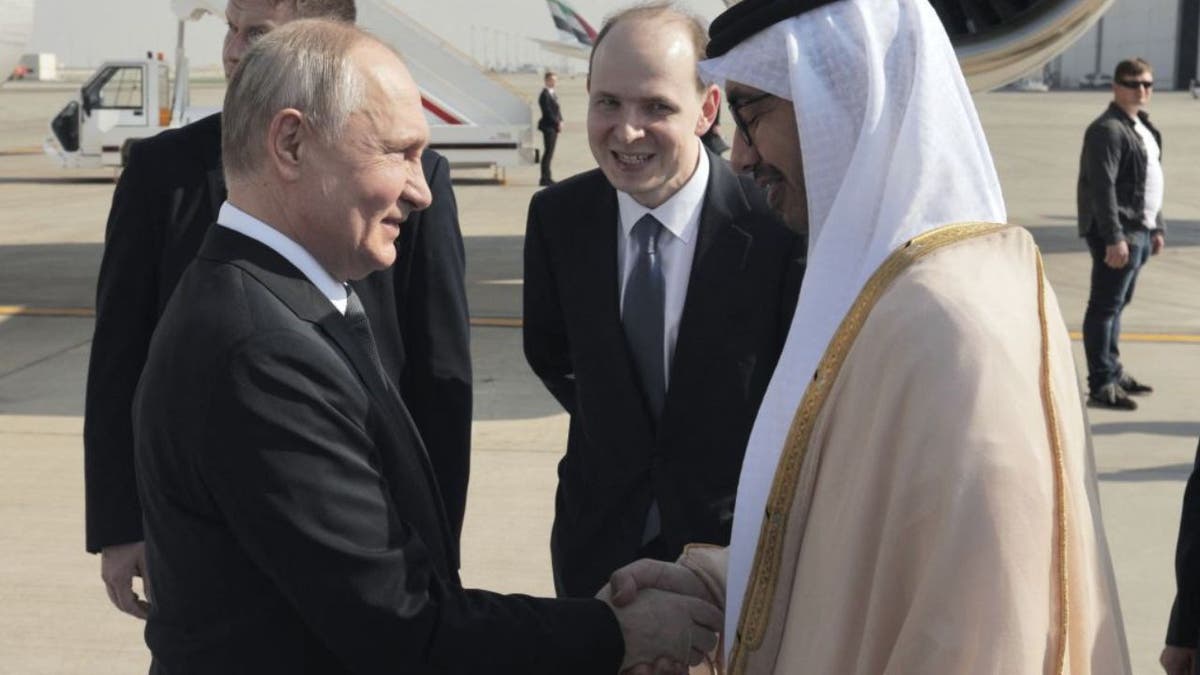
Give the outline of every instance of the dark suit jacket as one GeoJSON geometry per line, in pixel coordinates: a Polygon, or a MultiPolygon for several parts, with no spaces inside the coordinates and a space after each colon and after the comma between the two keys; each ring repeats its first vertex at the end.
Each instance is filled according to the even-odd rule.
{"type": "Polygon", "coordinates": [[[619,311],[617,255],[618,209],[616,191],[597,169],[538,192],[531,201],[525,244],[524,349],[530,366],[571,417],[566,453],[559,465],[559,485],[551,547],[558,593],[583,597],[595,593],[615,569],[637,558],[649,504],[658,499],[666,557],[674,559],[688,542],[728,543],[742,456],[756,412],[787,335],[803,271],[801,242],[771,214],[750,178],[735,176],[724,161],[710,153],[711,172],[661,420],[657,430],[647,407],[624,336],[619,311]]]}
{"type": "Polygon", "coordinates": [[[266,246],[226,228],[214,227],[169,301],[152,340],[134,405],[135,458],[146,527],[148,568],[155,587],[146,633],[158,673],[313,673],[614,673],[624,653],[621,633],[612,611],[598,599],[559,601],[462,589],[455,568],[456,545],[423,444],[401,398],[343,317],[296,268],[266,246]]]}
{"type": "MultiPolygon", "coordinates": [[[[141,512],[134,479],[130,409],[134,389],[141,373],[152,332],[183,271],[193,259],[226,194],[220,159],[220,115],[214,115],[177,130],[168,131],[135,144],[113,197],[97,291],[97,315],[88,376],[84,433],[87,504],[87,550],[97,552],[104,546],[142,540],[141,512]]],[[[472,396],[468,317],[464,283],[465,256],[446,159],[426,151],[423,166],[435,200],[428,210],[412,214],[402,229],[396,266],[355,283],[370,316],[384,364],[406,399],[431,454],[455,535],[461,530],[467,489],[472,396]]]]}
{"type": "Polygon", "coordinates": [[[541,116],[538,122],[538,129],[543,131],[550,130],[557,130],[558,126],[563,120],[559,104],[555,97],[553,97],[547,89],[543,89],[540,94],[538,100],[541,116]]]}
{"type": "Polygon", "coordinates": [[[1177,593],[1171,612],[1166,643],[1178,647],[1196,648],[1200,639],[1200,445],[1198,445],[1194,469],[1188,481],[1183,499],[1182,512],[1177,544],[1175,565],[1177,586],[1177,593]]]}

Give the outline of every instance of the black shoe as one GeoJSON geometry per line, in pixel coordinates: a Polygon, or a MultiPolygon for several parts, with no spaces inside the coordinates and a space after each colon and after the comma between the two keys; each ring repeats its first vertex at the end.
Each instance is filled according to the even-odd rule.
{"type": "Polygon", "coordinates": [[[1087,406],[1120,410],[1137,410],[1137,405],[1120,386],[1114,383],[1110,383],[1089,394],[1087,401],[1087,406]]]}
{"type": "Polygon", "coordinates": [[[539,186],[545,187],[546,186],[550,186],[554,185],[556,181],[548,178],[542,178],[539,182],[539,186]]]}
{"type": "Polygon", "coordinates": [[[1127,374],[1123,374],[1117,383],[1128,395],[1141,395],[1153,393],[1153,387],[1139,382],[1127,374]]]}

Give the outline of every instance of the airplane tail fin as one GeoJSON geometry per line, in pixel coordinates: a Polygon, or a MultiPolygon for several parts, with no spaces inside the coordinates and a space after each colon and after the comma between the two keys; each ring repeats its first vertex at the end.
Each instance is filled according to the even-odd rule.
{"type": "Polygon", "coordinates": [[[549,10],[555,26],[563,35],[568,42],[577,42],[580,46],[589,47],[593,46],[598,33],[581,15],[562,0],[546,0],[549,10]]]}

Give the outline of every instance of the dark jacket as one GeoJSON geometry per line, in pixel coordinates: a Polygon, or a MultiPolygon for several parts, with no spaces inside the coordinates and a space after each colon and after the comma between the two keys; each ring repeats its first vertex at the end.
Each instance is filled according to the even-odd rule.
{"type": "Polygon", "coordinates": [[[1175,565],[1177,592],[1171,611],[1166,643],[1174,646],[1196,648],[1200,639],[1200,445],[1198,445],[1194,469],[1188,481],[1184,494],[1176,552],[1175,565]]]}
{"type": "MultiPolygon", "coordinates": [[[[1113,102],[1108,109],[1087,127],[1082,150],[1077,190],[1078,231],[1081,237],[1094,236],[1111,245],[1123,240],[1125,231],[1144,228],[1144,216],[1147,151],[1130,118],[1113,102]]],[[[1152,125],[1146,112],[1138,111],[1139,119],[1151,132],[1159,146],[1161,162],[1162,140],[1160,132],[1152,125]]],[[[1157,227],[1165,234],[1165,225],[1161,211],[1157,217],[1157,227]]]]}
{"type": "Polygon", "coordinates": [[[777,220],[751,179],[735,175],[725,161],[710,153],[711,171],[661,419],[656,425],[646,402],[621,324],[617,277],[618,207],[616,192],[600,170],[583,173],[539,192],[531,200],[525,244],[524,347],[528,363],[570,416],[566,453],[561,461],[551,548],[558,592],[564,596],[591,596],[614,570],[638,557],[647,512],[653,499],[660,505],[664,557],[674,559],[688,542],[729,543],[737,481],[750,429],[789,330],[803,272],[803,242],[777,220]]]}
{"type": "Polygon", "coordinates": [[[538,100],[541,116],[537,126],[539,130],[545,131],[550,130],[555,132],[563,120],[559,103],[555,97],[550,93],[548,89],[543,89],[539,96],[538,100]]]}
{"type": "MultiPolygon", "coordinates": [[[[134,144],[113,196],[97,288],[96,319],[87,382],[84,431],[87,551],[142,540],[142,515],[135,484],[130,413],[134,389],[141,375],[152,333],[182,273],[192,262],[226,195],[220,155],[221,115],[213,115],[177,130],[167,131],[134,144]]],[[[435,201],[427,210],[411,214],[397,241],[397,263],[354,284],[370,316],[384,365],[408,403],[421,435],[429,448],[452,528],[457,534],[462,524],[468,479],[472,386],[462,238],[446,159],[428,150],[422,164],[435,201]]]]}
{"type": "Polygon", "coordinates": [[[610,609],[599,600],[551,600],[462,589],[455,566],[457,543],[441,503],[431,464],[405,404],[370,353],[367,340],[295,267],[262,243],[222,227],[213,227],[171,297],[155,331],[134,403],[137,477],[145,516],[148,568],[155,587],[146,635],[158,675],[223,674],[546,673],[615,673],[623,655],[622,633],[610,609]]]}

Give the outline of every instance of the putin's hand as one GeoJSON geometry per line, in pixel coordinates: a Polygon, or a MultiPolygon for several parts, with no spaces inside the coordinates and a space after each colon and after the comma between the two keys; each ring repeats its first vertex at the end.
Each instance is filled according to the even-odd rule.
{"type": "Polygon", "coordinates": [[[609,604],[617,619],[625,643],[625,654],[621,667],[621,672],[642,664],[665,664],[669,663],[697,665],[718,645],[718,634],[723,621],[722,612],[710,602],[694,597],[651,588],[642,589],[633,601],[618,607],[612,601],[607,585],[596,597],[609,604]]]}
{"type": "Polygon", "coordinates": [[[1168,675],[1192,675],[1196,649],[1166,645],[1160,656],[1160,663],[1168,675]]]}
{"type": "Polygon", "coordinates": [[[145,545],[143,541],[130,543],[104,547],[101,551],[101,573],[109,598],[116,607],[126,613],[144,620],[148,617],[149,581],[146,575],[146,564],[145,545]],[[133,589],[133,576],[142,578],[147,600],[140,599],[133,589]]]}

